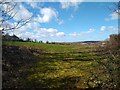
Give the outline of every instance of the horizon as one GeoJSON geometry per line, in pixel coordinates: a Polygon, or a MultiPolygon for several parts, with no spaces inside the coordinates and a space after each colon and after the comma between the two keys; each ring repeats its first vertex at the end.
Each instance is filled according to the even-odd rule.
{"type": "MultiPolygon", "coordinates": [[[[61,42],[57,41],[59,42],[55,41],[57,42],[52,41],[54,42],[48,41],[43,41],[42,40],[38,41],[35,39],[34,40],[30,38],[28,38],[24,39],[20,38],[15,35],[4,34],[3,36],[7,36],[6,35],[11,37],[15,36],[16,37],[20,39],[18,40],[22,40],[26,42],[28,40],[26,39],[30,39],[31,40],[27,42],[39,42],[37,43],[41,42],[42,41],[42,44],[43,43],[49,42],[50,43],[80,43],[93,42],[103,42],[107,40],[98,40],[100,41],[95,40],[89,41],[91,40],[87,41],[77,41],[69,42],[71,41],[65,42],[61,42]]],[[[11,41],[10,38],[9,41],[11,41]]],[[[112,35],[112,34],[111,33],[111,35],[112,35]]],[[[109,38],[108,37],[108,39],[109,39],[109,38]]],[[[4,42],[4,39],[3,40],[4,42]]]]}
{"type": "Polygon", "coordinates": [[[28,38],[39,41],[60,42],[73,42],[92,41],[102,41],[106,39],[112,34],[117,34],[118,32],[118,15],[114,12],[111,11],[107,8],[109,7],[113,8],[114,7],[113,2],[20,2],[18,3],[17,4],[17,8],[16,7],[15,11],[17,10],[17,14],[12,18],[14,19],[9,21],[10,24],[15,21],[21,18],[25,19],[31,16],[33,16],[30,22],[26,25],[17,30],[10,31],[6,32],[12,35],[14,34],[20,38],[24,39],[28,38]]]}

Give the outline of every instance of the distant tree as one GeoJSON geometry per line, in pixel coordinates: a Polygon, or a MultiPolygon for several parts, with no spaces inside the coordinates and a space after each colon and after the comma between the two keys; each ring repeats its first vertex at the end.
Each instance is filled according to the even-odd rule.
{"type": "Polygon", "coordinates": [[[52,42],[52,44],[55,44],[55,42],[52,42]]]}
{"type": "Polygon", "coordinates": [[[37,42],[36,38],[34,41],[35,42],[37,42]]]}
{"type": "Polygon", "coordinates": [[[46,41],[46,44],[49,44],[49,41],[46,41]]]}
{"type": "Polygon", "coordinates": [[[28,37],[26,41],[28,42],[30,42],[33,41],[29,38],[28,37]]]}
{"type": "Polygon", "coordinates": [[[43,41],[39,41],[39,43],[43,43],[43,41]]]}

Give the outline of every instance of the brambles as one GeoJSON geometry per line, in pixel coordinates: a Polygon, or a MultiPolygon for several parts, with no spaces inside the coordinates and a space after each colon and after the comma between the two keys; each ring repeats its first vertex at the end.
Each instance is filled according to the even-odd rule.
{"type": "Polygon", "coordinates": [[[120,51],[120,34],[115,34],[117,35],[113,34],[115,35],[110,35],[110,39],[109,40],[104,47],[99,47],[99,52],[97,52],[97,53],[105,58],[105,59],[100,60],[96,61],[99,63],[101,71],[102,69],[104,74],[105,72],[108,76],[108,80],[102,85],[103,89],[119,89],[119,83],[120,85],[119,76],[119,68],[120,68],[119,66],[120,62],[119,57],[120,59],[119,55],[120,51]]]}

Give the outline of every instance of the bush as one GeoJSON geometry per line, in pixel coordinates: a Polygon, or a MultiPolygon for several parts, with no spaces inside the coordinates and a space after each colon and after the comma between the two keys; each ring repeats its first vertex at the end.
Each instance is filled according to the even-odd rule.
{"type": "Polygon", "coordinates": [[[120,65],[119,67],[120,62],[119,58],[120,58],[119,54],[120,52],[120,34],[114,34],[110,35],[110,37],[108,43],[107,41],[104,47],[100,47],[97,49],[100,56],[101,54],[101,56],[105,58],[101,60],[98,60],[99,65],[104,72],[102,72],[107,74],[109,79],[102,85],[103,90],[104,89],[108,89],[106,90],[111,89],[109,90],[113,89],[118,90],[120,89],[119,84],[120,86],[119,75],[119,71],[120,65]]]}

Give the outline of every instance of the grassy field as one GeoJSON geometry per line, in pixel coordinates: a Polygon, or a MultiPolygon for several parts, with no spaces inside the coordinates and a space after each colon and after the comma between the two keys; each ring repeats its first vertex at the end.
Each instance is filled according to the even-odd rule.
{"type": "Polygon", "coordinates": [[[109,75],[102,69],[100,69],[100,64],[97,62],[100,60],[106,60],[106,58],[101,56],[97,56],[96,50],[97,46],[93,46],[73,45],[65,45],[49,44],[45,44],[29,42],[3,42],[3,74],[6,70],[5,76],[3,76],[4,81],[3,83],[3,87],[10,87],[15,88],[13,87],[24,88],[55,88],[68,89],[72,89],[72,90],[76,88],[83,89],[92,88],[96,90],[100,89],[100,85],[104,83],[109,79],[109,75]],[[5,79],[4,79],[8,74],[9,78],[5,79]],[[9,62],[14,61],[13,64],[9,62]]]}

